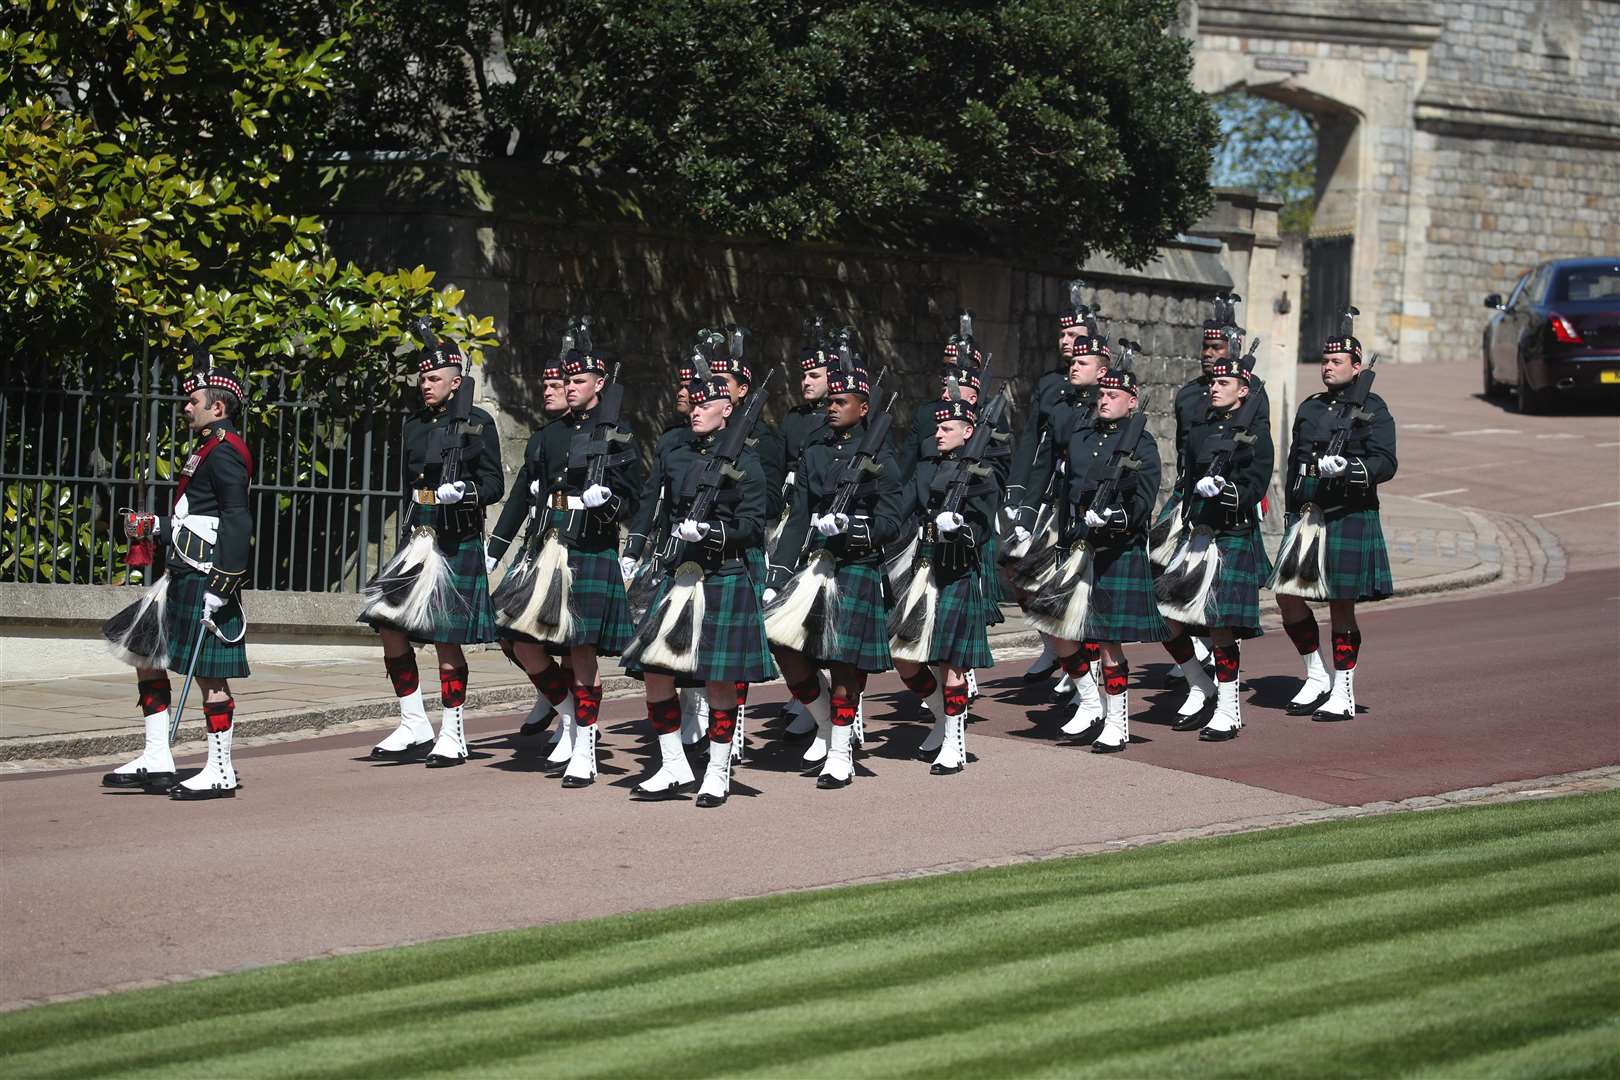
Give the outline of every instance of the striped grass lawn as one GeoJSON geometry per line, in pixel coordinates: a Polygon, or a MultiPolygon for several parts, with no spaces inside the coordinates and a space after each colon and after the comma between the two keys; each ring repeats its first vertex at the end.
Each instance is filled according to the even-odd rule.
{"type": "Polygon", "coordinates": [[[471,1076],[687,1076],[727,1073],[784,1076],[1168,1075],[1329,1076],[1620,1076],[1620,792],[1331,823],[980,872],[652,912],[308,962],[0,1016],[0,1077],[391,1077],[455,1073],[471,1076]]]}

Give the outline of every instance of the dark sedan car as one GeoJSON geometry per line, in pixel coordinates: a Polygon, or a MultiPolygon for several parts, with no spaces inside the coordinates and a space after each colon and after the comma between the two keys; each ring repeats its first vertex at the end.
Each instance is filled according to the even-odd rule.
{"type": "Polygon", "coordinates": [[[1505,302],[1499,293],[1486,297],[1485,306],[1494,310],[1486,326],[1483,342],[1483,383],[1487,396],[1515,390],[1521,412],[1544,412],[1561,400],[1603,392],[1620,393],[1620,258],[1559,259],[1538,265],[1521,278],[1505,302]]]}

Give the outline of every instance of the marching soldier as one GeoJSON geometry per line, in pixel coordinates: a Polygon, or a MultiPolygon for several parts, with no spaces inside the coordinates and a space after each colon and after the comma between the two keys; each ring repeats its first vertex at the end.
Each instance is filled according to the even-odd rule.
{"type": "MultiPolygon", "coordinates": [[[[525,448],[524,463],[514,485],[514,493],[526,492],[536,481],[526,473],[527,463],[535,452],[541,429],[567,413],[566,384],[560,357],[546,362],[542,370],[542,420],[525,448]]],[[[510,545],[520,527],[529,523],[520,547],[528,547],[532,519],[527,513],[528,501],[516,494],[506,501],[492,537],[492,545],[497,542],[504,548],[510,545]]],[[[541,676],[530,675],[538,693],[536,701],[518,733],[522,736],[533,736],[544,730],[556,712],[555,706],[541,685],[541,676]]],[[[507,659],[527,673],[515,652],[515,636],[502,633],[499,639],[500,646],[507,659]]],[[[498,560],[486,554],[486,573],[493,576],[498,560]]],[[[561,734],[554,729],[551,742],[555,743],[561,734]]],[[[680,411],[680,401],[676,402],[676,411],[680,411]]]]}
{"type": "Polygon", "coordinates": [[[1287,708],[1289,715],[1311,715],[1317,721],[1347,721],[1355,715],[1354,681],[1361,640],[1355,605],[1390,597],[1393,588],[1379,512],[1378,487],[1396,474],[1396,425],[1384,400],[1369,390],[1375,372],[1362,364],[1362,347],[1352,333],[1355,308],[1349,308],[1339,334],[1324,341],[1320,373],[1325,390],[1302,401],[1293,423],[1286,482],[1287,530],[1273,580],[1284,628],[1305,663],[1306,680],[1287,708]],[[1326,600],[1329,606],[1333,669],[1331,678],[1321,663],[1318,624],[1306,600],[1326,600]]]}
{"type": "Polygon", "coordinates": [[[728,382],[704,366],[690,385],[691,438],[667,443],[656,459],[647,490],[666,491],[667,549],[657,555],[658,588],[624,657],[626,669],[640,672],[645,680],[648,718],[659,740],[660,767],[635,789],[637,797],[666,800],[686,791],[694,781],[680,735],[682,711],[676,692],[678,682],[696,682],[707,697],[708,766],[695,804],[704,809],[721,805],[728,799],[732,753],[742,686],[775,678],[757,592],[745,556],[759,547],[765,534],[767,483],[757,452],[742,441],[721,438],[730,423],[745,423],[743,411],[734,407],[728,382]]]}
{"type": "Polygon", "coordinates": [[[244,384],[234,372],[200,365],[183,382],[185,418],[197,441],[182,470],[171,517],[129,510],[124,516],[125,533],[134,541],[167,539],[167,572],[135,603],[103,624],[113,654],[136,668],[140,704],[146,721],[143,754],[102,777],[104,786],[167,790],[173,799],[184,801],[234,797],[239,782],[231,758],[234,704],[229,680],[249,677],[240,593],[246,577],[253,537],[247,494],[253,470],[252,454],[234,426],[244,400],[244,384]],[[178,784],[170,746],[171,670],[194,676],[203,693],[209,755],[201,772],[178,784]]]}
{"type": "Polygon", "coordinates": [[[1268,426],[1258,418],[1259,399],[1250,400],[1250,373],[1244,358],[1214,359],[1205,366],[1209,403],[1205,415],[1189,426],[1182,449],[1184,463],[1182,499],[1186,538],[1155,586],[1171,634],[1164,647],[1188,678],[1189,690],[1173,730],[1186,731],[1201,727],[1200,740],[1216,742],[1234,739],[1243,725],[1238,697],[1241,639],[1260,636],[1259,589],[1271,571],[1261,541],[1258,507],[1270,481],[1274,456],[1268,426]],[[1216,674],[1214,682],[1195,658],[1191,635],[1208,636],[1212,643],[1216,674]],[[1204,707],[1212,696],[1217,705],[1206,723],[1204,707]]]}
{"type": "Polygon", "coordinates": [[[437,340],[424,322],[417,326],[426,343],[417,362],[417,385],[424,406],[405,423],[401,481],[410,506],[408,538],[366,587],[360,619],[378,631],[383,646],[385,667],[398,699],[401,723],[370,752],[374,759],[404,761],[426,754],[427,767],[451,767],[465,762],[468,753],[463,724],[468,674],[463,645],[496,641],[495,616],[490,597],[483,544],[484,510],[501,499],[505,490],[497,428],[489,413],[471,404],[472,381],[464,376],[465,360],[456,344],[437,340]],[[442,713],[437,740],[425,711],[413,643],[433,643],[438,659],[442,713]]]}
{"type": "MultiPolygon", "coordinates": [[[[845,331],[838,368],[830,373],[826,433],[804,450],[787,523],[770,570],[770,587],[766,592],[768,638],[791,692],[817,722],[817,743],[826,748],[818,788],[846,787],[853,779],[852,728],[867,676],[890,668],[880,553],[898,534],[901,517],[901,489],[892,448],[888,445],[886,415],[869,422],[871,383],[866,371],[858,364],[845,331]],[[829,670],[831,688],[823,688],[818,669],[829,670]],[[801,551],[808,551],[802,571],[792,571],[801,551]]],[[[818,757],[814,742],[807,760],[818,757]]]]}
{"type": "MultiPolygon", "coordinates": [[[[1029,473],[1028,490],[1050,492],[1068,468],[1066,453],[1075,435],[1095,422],[1100,377],[1108,371],[1111,355],[1107,342],[1097,333],[1094,318],[1088,313],[1082,323],[1088,333],[1073,341],[1066,380],[1052,400],[1048,421],[1051,436],[1042,442],[1029,473]]],[[[1103,702],[1096,674],[1102,655],[1097,641],[1081,641],[1078,676],[1065,671],[1055,690],[1070,693],[1074,713],[1061,729],[1065,734],[1078,735],[1088,730],[1103,719],[1103,702]]],[[[1022,544],[1033,540],[1023,523],[1015,527],[1015,538],[1022,544]]],[[[1034,519],[1033,507],[1024,509],[1019,521],[1034,519]]]]}
{"type": "Polygon", "coordinates": [[[905,685],[926,702],[937,723],[923,750],[940,750],[929,771],[935,775],[959,773],[966,764],[965,722],[969,699],[967,673],[992,664],[986,632],[989,599],[983,580],[986,568],[980,552],[995,524],[1000,484],[993,467],[975,474],[976,454],[961,458],[981,419],[977,405],[963,397],[940,402],[928,410],[934,423],[934,446],[906,475],[906,513],[921,520],[910,585],[900,591],[890,623],[892,660],[905,685]]]}
{"type": "MultiPolygon", "coordinates": [[[[1036,458],[1048,447],[1057,447],[1052,415],[1067,379],[1068,365],[1078,341],[1089,334],[1087,318],[1093,312],[1080,298],[1084,283],[1076,279],[1069,285],[1069,308],[1059,313],[1057,342],[1058,364],[1038,378],[1031,402],[1031,411],[1015,446],[1007,482],[1004,513],[1010,527],[1028,532],[1034,529],[1037,509],[1048,501],[1050,493],[1035,487],[1030,480],[1036,458]]],[[[1025,683],[1035,683],[1047,679],[1057,665],[1053,645],[1044,635],[1042,652],[1023,676],[1025,683]]]]}
{"type": "Polygon", "coordinates": [[[1096,419],[1093,425],[1076,430],[1069,440],[1059,536],[1069,552],[1050,583],[1056,605],[1043,593],[1031,598],[1031,611],[1056,613],[1044,620],[1063,670],[1078,680],[1086,666],[1081,647],[1086,640],[1098,642],[1103,668],[1104,725],[1092,744],[1093,753],[1121,752],[1129,745],[1128,682],[1129,667],[1122,645],[1128,642],[1162,641],[1169,634],[1156,606],[1146,547],[1147,530],[1158,489],[1161,465],[1153,436],[1128,422],[1138,405],[1138,382],[1132,370],[1112,367],[1099,377],[1096,419]],[[1134,447],[1124,444],[1134,434],[1134,447]]]}
{"type": "MultiPolygon", "coordinates": [[[[641,483],[640,458],[630,446],[632,435],[620,417],[624,386],[607,384],[608,365],[591,343],[588,319],[576,320],[561,349],[569,413],[542,429],[524,462],[529,487],[514,494],[537,521],[530,531],[539,536],[538,548],[526,550],[503,582],[497,598],[502,630],[514,637],[517,656],[559,712],[562,734],[548,761],[563,765],[562,786],[574,789],[592,784],[597,770],[597,724],[602,692],[598,656],[619,654],[633,636],[618,552],[619,520],[632,514],[641,483]],[[570,675],[551,661],[551,653],[571,658],[570,675]]],[[[499,561],[508,545],[498,536],[491,542],[489,556],[499,561]]]]}

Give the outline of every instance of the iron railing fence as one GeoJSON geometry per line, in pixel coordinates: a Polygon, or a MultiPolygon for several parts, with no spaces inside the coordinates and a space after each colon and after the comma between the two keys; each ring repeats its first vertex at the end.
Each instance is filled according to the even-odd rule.
{"type": "MultiPolygon", "coordinates": [[[[110,385],[0,386],[0,581],[26,583],[137,584],[143,575],[127,570],[119,510],[128,506],[167,513],[191,442],[175,378],[153,385],[110,385]]],[[[250,498],[255,534],[252,587],[292,591],[357,591],[397,545],[403,422],[410,413],[398,386],[381,386],[367,405],[339,415],[329,404],[303,400],[282,378],[268,394],[261,385],[238,424],[256,460],[250,498]]]]}

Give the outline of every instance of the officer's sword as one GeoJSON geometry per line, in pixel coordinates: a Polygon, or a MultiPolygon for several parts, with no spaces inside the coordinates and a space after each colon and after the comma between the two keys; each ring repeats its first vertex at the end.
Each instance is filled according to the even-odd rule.
{"type": "Polygon", "coordinates": [[[179,702],[173,714],[169,729],[169,743],[173,745],[181,722],[181,718],[193,679],[194,671],[208,624],[206,615],[199,620],[199,627],[193,646],[179,702]]]}

